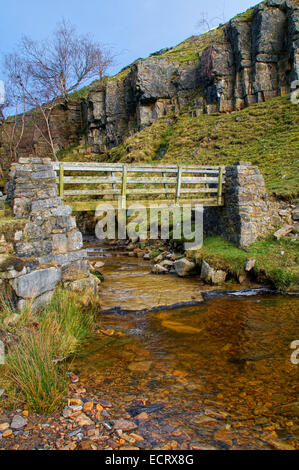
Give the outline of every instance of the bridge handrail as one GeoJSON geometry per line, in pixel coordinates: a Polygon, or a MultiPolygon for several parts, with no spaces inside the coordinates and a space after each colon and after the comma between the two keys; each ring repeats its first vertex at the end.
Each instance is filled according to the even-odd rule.
{"type": "Polygon", "coordinates": [[[62,198],[73,196],[104,196],[111,195],[113,200],[115,195],[121,196],[124,200],[132,195],[143,195],[147,196],[151,194],[175,196],[175,201],[178,205],[181,199],[181,195],[189,195],[191,203],[197,194],[205,194],[204,200],[214,198],[217,205],[222,205],[223,201],[223,186],[225,174],[225,166],[217,166],[179,165],[159,165],[114,163],[90,162],[56,162],[52,164],[53,170],[59,172],[59,176],[56,181],[59,185],[59,193],[62,198]],[[66,176],[64,172],[74,172],[81,172],[110,173],[110,176],[66,176]],[[104,188],[90,189],[65,189],[65,185],[75,185],[80,184],[105,185],[104,188]],[[132,188],[127,185],[144,185],[140,188],[132,188]],[[163,185],[163,188],[153,188],[148,185],[163,185]],[[161,173],[161,176],[151,176],[155,173],[161,173]],[[111,185],[110,189],[105,188],[106,185],[111,185]],[[144,173],[140,177],[135,174],[144,173]],[[190,187],[182,187],[187,184],[190,187]]]}

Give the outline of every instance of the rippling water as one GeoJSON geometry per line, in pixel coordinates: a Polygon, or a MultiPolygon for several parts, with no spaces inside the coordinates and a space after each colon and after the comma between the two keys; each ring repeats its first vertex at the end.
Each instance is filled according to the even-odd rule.
{"type": "Polygon", "coordinates": [[[100,328],[115,330],[112,336],[99,335],[86,349],[75,364],[80,375],[93,391],[117,402],[120,413],[126,412],[133,416],[143,411],[147,412],[149,418],[144,423],[144,434],[148,433],[148,441],[151,449],[176,437],[176,441],[196,447],[235,448],[264,448],[284,446],[299,446],[299,412],[298,381],[299,365],[292,365],[290,358],[291,354],[290,343],[299,337],[299,319],[298,296],[263,293],[248,296],[241,292],[237,295],[228,291],[199,303],[173,309],[163,308],[150,312],[139,312],[144,309],[186,301],[200,301],[205,288],[197,277],[181,279],[171,275],[155,276],[149,274],[150,266],[142,260],[114,255],[105,257],[102,297],[103,308],[110,311],[99,315],[100,328]],[[120,307],[127,311],[134,310],[124,315],[113,312],[113,307],[120,307]]]}

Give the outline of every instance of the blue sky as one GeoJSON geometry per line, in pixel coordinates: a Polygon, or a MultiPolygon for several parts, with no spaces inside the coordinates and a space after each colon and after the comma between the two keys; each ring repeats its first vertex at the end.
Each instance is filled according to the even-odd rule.
{"type": "Polygon", "coordinates": [[[202,11],[208,14],[208,18],[223,17],[227,20],[236,14],[246,10],[257,2],[248,0],[112,0],[11,0],[1,3],[1,27],[0,54],[11,52],[23,34],[36,39],[44,39],[51,34],[57,23],[64,17],[76,25],[80,33],[90,33],[101,43],[112,45],[119,54],[116,65],[111,69],[111,73],[116,73],[123,67],[129,64],[139,57],[146,57],[151,53],[165,47],[174,46],[193,34],[199,34],[196,25],[202,11]]]}

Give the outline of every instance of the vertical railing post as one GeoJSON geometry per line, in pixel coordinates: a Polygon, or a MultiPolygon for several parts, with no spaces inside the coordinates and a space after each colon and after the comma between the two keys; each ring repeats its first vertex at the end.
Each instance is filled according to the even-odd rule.
{"type": "Polygon", "coordinates": [[[178,166],[177,173],[177,177],[176,194],[176,204],[180,203],[179,202],[181,189],[181,183],[182,171],[182,167],[180,166],[178,166]]]}
{"type": "Polygon", "coordinates": [[[221,167],[219,167],[218,184],[218,205],[222,205],[222,195],[223,177],[223,168],[221,167]]]}
{"type": "MultiPolygon", "coordinates": [[[[115,174],[112,170],[110,173],[112,178],[116,177],[115,176],[115,174]]],[[[116,188],[116,184],[114,183],[112,183],[112,189],[115,190],[116,188]]],[[[115,195],[113,193],[112,197],[113,201],[115,199],[115,195]]]]}
{"type": "Polygon", "coordinates": [[[127,184],[127,167],[124,163],[122,170],[122,190],[121,194],[122,200],[122,209],[125,209],[126,207],[126,202],[127,184]]]}
{"type": "Polygon", "coordinates": [[[62,200],[64,197],[64,163],[60,163],[59,167],[60,171],[59,172],[59,195],[61,198],[62,200]]]}
{"type": "MultiPolygon", "coordinates": [[[[204,194],[204,198],[207,198],[208,197],[208,193],[207,189],[209,189],[209,183],[205,183],[204,186],[205,190],[206,190],[204,194]]],[[[206,173],[204,173],[204,179],[207,179],[208,178],[208,174],[206,173]]]]}
{"type": "MultiPolygon", "coordinates": [[[[162,173],[162,177],[166,179],[167,177],[167,173],[163,172],[162,173]]],[[[163,185],[165,190],[166,189],[168,192],[168,185],[165,183],[163,185]]]]}

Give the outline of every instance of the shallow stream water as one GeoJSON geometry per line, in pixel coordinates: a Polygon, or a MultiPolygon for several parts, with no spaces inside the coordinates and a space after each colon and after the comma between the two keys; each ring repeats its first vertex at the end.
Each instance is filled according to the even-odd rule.
{"type": "Polygon", "coordinates": [[[117,333],[91,342],[76,361],[75,366],[82,380],[94,394],[110,400],[117,404],[119,415],[138,419],[138,433],[143,435],[145,448],[193,449],[200,448],[238,449],[299,448],[299,406],[298,387],[299,365],[292,365],[290,343],[299,338],[299,296],[250,289],[240,290],[240,286],[229,285],[229,289],[215,292],[201,282],[198,277],[179,278],[174,275],[150,275],[151,263],[105,248],[88,246],[90,259],[104,261],[101,300],[103,311],[99,316],[99,327],[117,333]]]}

